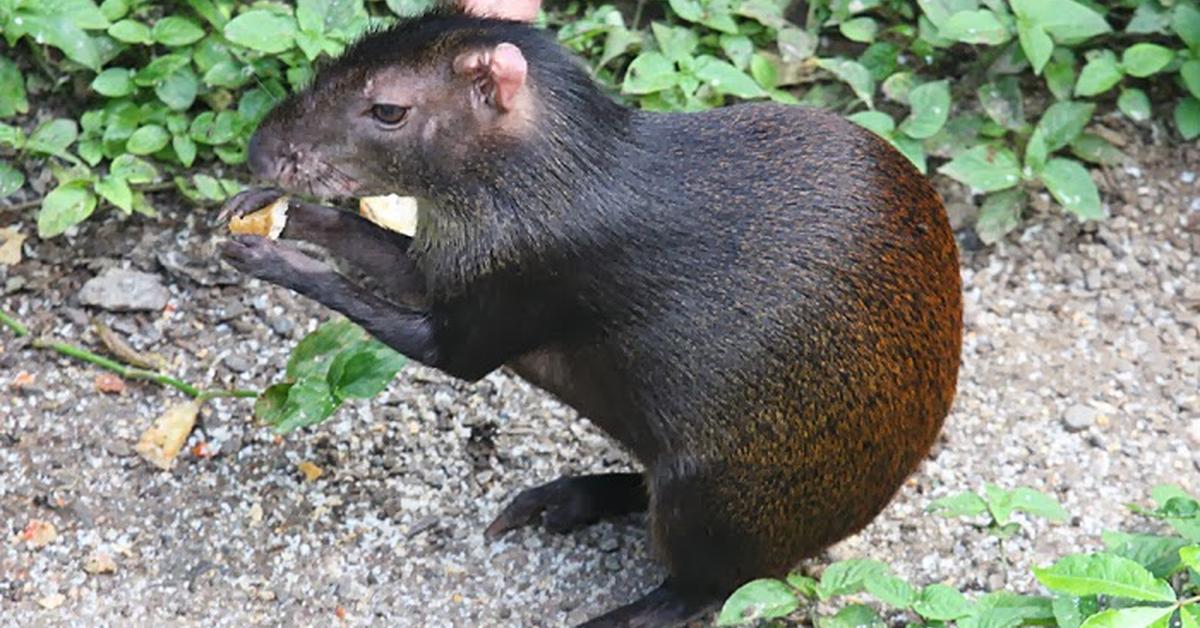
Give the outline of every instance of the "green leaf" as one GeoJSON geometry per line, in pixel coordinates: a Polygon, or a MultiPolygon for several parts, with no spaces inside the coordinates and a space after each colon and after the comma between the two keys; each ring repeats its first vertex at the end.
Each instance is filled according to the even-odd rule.
{"type": "Polygon", "coordinates": [[[941,621],[953,621],[967,616],[973,611],[973,605],[963,594],[956,589],[944,584],[932,584],[923,589],[919,598],[912,605],[913,610],[925,619],[941,621]]]}
{"type": "Polygon", "coordinates": [[[106,19],[110,21],[115,21],[125,16],[130,9],[129,0],[105,0],[100,5],[99,10],[106,19]]]}
{"type": "Polygon", "coordinates": [[[40,238],[47,239],[61,234],[74,225],[87,218],[94,210],[97,204],[97,197],[90,191],[88,181],[79,180],[62,184],[46,195],[37,218],[38,234],[40,238]]]}
{"type": "Polygon", "coordinates": [[[1090,617],[1082,624],[1083,628],[1149,628],[1169,618],[1174,611],[1173,607],[1131,607],[1127,608],[1106,610],[1090,617]]]}
{"type": "Polygon", "coordinates": [[[331,363],[338,353],[365,338],[365,331],[346,319],[337,319],[325,323],[309,334],[297,344],[290,357],[286,369],[287,377],[298,379],[308,377],[317,377],[325,379],[331,363]]]}
{"type": "Polygon", "coordinates": [[[1145,92],[1138,88],[1122,89],[1118,102],[1118,106],[1121,111],[1134,122],[1143,122],[1150,119],[1151,115],[1151,104],[1149,98],[1145,92]]]}
{"type": "Polygon", "coordinates": [[[1176,125],[1184,139],[1190,141],[1200,136],[1200,99],[1192,97],[1187,97],[1180,100],[1176,106],[1174,112],[1174,118],[1176,125]]]}
{"type": "Polygon", "coordinates": [[[1146,601],[1175,602],[1176,596],[1168,582],[1157,579],[1142,566],[1129,559],[1105,553],[1068,555],[1049,567],[1033,569],[1034,576],[1041,584],[1054,591],[1079,596],[1102,595],[1146,601]]]}
{"type": "Polygon", "coordinates": [[[778,72],[776,66],[771,60],[757,52],[751,59],[750,64],[750,69],[751,75],[758,84],[765,89],[772,90],[778,85],[778,72]]]}
{"type": "Polygon", "coordinates": [[[1025,193],[1019,189],[1010,189],[989,195],[984,201],[974,228],[976,233],[985,244],[990,245],[1000,241],[1009,233],[1019,226],[1021,209],[1025,200],[1025,193]]]}
{"type": "Polygon", "coordinates": [[[5,198],[17,192],[24,184],[26,180],[25,176],[22,172],[6,162],[0,162],[0,198],[5,198]]]}
{"type": "Polygon", "coordinates": [[[925,150],[922,142],[906,136],[900,135],[891,138],[891,142],[894,147],[906,156],[915,167],[923,174],[927,174],[927,167],[925,150]]]}
{"type": "Polygon", "coordinates": [[[199,89],[198,79],[191,69],[186,67],[169,75],[155,88],[155,92],[159,99],[171,109],[177,111],[185,111],[191,107],[195,100],[199,89]]]}
{"type": "Polygon", "coordinates": [[[1026,125],[1023,99],[1018,80],[1013,75],[999,78],[981,86],[977,93],[981,105],[990,118],[1003,127],[1010,130],[1018,130],[1026,125]]]}
{"type": "Polygon", "coordinates": [[[981,515],[987,512],[987,505],[981,497],[971,491],[967,491],[940,498],[930,503],[925,511],[947,517],[957,517],[981,515]]]}
{"type": "Polygon", "coordinates": [[[818,41],[814,35],[802,29],[792,27],[780,28],[778,33],[777,46],[785,62],[792,62],[803,61],[811,57],[817,49],[818,41]]]}
{"type": "Polygon", "coordinates": [[[948,81],[943,80],[923,84],[912,89],[909,95],[909,100],[912,111],[910,115],[900,126],[900,130],[911,137],[918,139],[925,139],[931,137],[939,131],[944,125],[949,116],[951,100],[949,85],[948,81]]]}
{"type": "Polygon", "coordinates": [[[879,29],[877,22],[873,19],[869,17],[858,17],[842,22],[839,26],[841,34],[849,40],[864,43],[870,43],[874,41],[879,29]]]}
{"type": "Polygon", "coordinates": [[[993,192],[1013,187],[1020,182],[1020,169],[1016,158],[1009,148],[982,145],[960,153],[951,161],[940,168],[940,172],[980,192],[993,192]]]}
{"type": "Polygon", "coordinates": [[[374,339],[368,339],[340,352],[331,363],[327,378],[334,395],[340,399],[351,398],[369,399],[383,391],[407,361],[405,357],[374,339]]]}
{"type": "Polygon", "coordinates": [[[832,73],[840,80],[849,85],[858,98],[870,108],[873,108],[874,81],[868,70],[858,62],[840,58],[825,58],[817,60],[818,66],[832,73]]]}
{"type": "Polygon", "coordinates": [[[1194,53],[1200,54],[1200,7],[1184,2],[1176,3],[1171,23],[1173,29],[1194,53]]]}
{"type": "Polygon", "coordinates": [[[116,40],[126,43],[135,44],[143,44],[148,45],[154,43],[154,40],[151,29],[143,23],[135,20],[126,19],[115,23],[108,28],[107,33],[116,40]]]}
{"type": "Polygon", "coordinates": [[[129,186],[127,181],[110,175],[101,179],[95,184],[94,188],[97,193],[111,204],[128,213],[132,212],[133,206],[133,193],[129,186]]]}
{"type": "MultiPolygon", "coordinates": [[[[205,199],[216,202],[224,200],[226,195],[218,180],[210,175],[202,174],[198,174],[192,179],[198,191],[205,199]]],[[[326,376],[327,381],[330,379],[326,376]]]]}
{"type": "Polygon", "coordinates": [[[719,38],[721,48],[727,58],[740,70],[744,70],[748,68],[755,51],[755,47],[750,38],[742,35],[736,35],[722,34],[719,38]]]}
{"type": "Polygon", "coordinates": [[[1047,86],[1057,100],[1068,100],[1072,95],[1076,79],[1075,55],[1068,49],[1063,48],[1055,51],[1050,62],[1044,67],[1044,74],[1047,86]]]}
{"type": "Polygon", "coordinates": [[[1018,19],[1018,24],[1022,19],[1040,27],[1057,42],[1067,44],[1078,43],[1095,36],[1110,32],[1111,28],[1102,16],[1094,10],[1075,0],[1057,0],[1050,2],[1043,0],[1010,0],[1011,6],[1018,19]]]}
{"type": "Polygon", "coordinates": [[[767,94],[751,77],[728,62],[707,55],[698,58],[695,66],[694,73],[697,78],[705,82],[713,89],[719,93],[731,95],[745,99],[762,97],[767,94]]]}
{"type": "Polygon", "coordinates": [[[1200,545],[1190,545],[1179,550],[1180,559],[1183,565],[1200,573],[1200,545]]]}
{"type": "Polygon", "coordinates": [[[717,626],[731,626],[754,622],[760,619],[783,617],[799,608],[799,601],[794,591],[787,585],[779,580],[769,579],[757,579],[749,582],[737,589],[725,602],[717,618],[717,626]]]}
{"type": "Polygon", "coordinates": [[[1111,531],[1104,531],[1102,536],[1107,552],[1119,556],[1133,560],[1144,567],[1156,577],[1165,578],[1176,572],[1180,565],[1179,551],[1189,543],[1186,539],[1147,534],[1134,534],[1111,531]]]}
{"type": "Polygon", "coordinates": [[[28,113],[29,105],[23,76],[16,64],[5,56],[0,56],[0,118],[6,118],[14,115],[28,113]]]}
{"type": "Polygon", "coordinates": [[[1013,511],[1018,511],[1044,518],[1052,522],[1062,522],[1067,519],[1068,514],[1058,501],[1047,495],[1028,487],[1018,487],[1010,493],[1010,504],[1013,511]]]}
{"type": "Polygon", "coordinates": [[[135,155],[148,155],[159,151],[166,147],[171,138],[166,129],[156,124],[151,124],[140,127],[131,135],[126,144],[126,150],[135,155]]]}
{"type": "Polygon", "coordinates": [[[1113,166],[1128,162],[1130,158],[1108,141],[1095,134],[1084,132],[1070,145],[1072,153],[1077,157],[1090,163],[1106,166],[1113,166]]]}
{"type": "Polygon", "coordinates": [[[915,590],[903,579],[893,575],[880,572],[869,574],[864,580],[865,587],[868,592],[883,603],[901,609],[908,608],[917,598],[915,590]]]}
{"type": "Polygon", "coordinates": [[[651,26],[656,41],[662,54],[671,61],[679,62],[685,59],[691,59],[699,43],[699,37],[693,30],[682,27],[674,27],[655,22],[651,26]]]}
{"type": "Polygon", "coordinates": [[[1179,74],[1185,86],[1193,97],[1200,98],[1200,59],[1186,61],[1180,68],[1179,74]]]}
{"type": "Polygon", "coordinates": [[[1107,91],[1117,84],[1124,77],[1115,54],[1107,50],[1100,50],[1090,58],[1080,74],[1075,89],[1076,96],[1093,96],[1107,91]]]}
{"type": "Polygon", "coordinates": [[[25,135],[21,129],[8,124],[0,123],[0,145],[7,145],[17,150],[22,149],[26,142],[25,135]]]}
{"type": "Polygon", "coordinates": [[[28,14],[22,16],[23,27],[33,41],[44,43],[58,48],[71,60],[95,71],[99,71],[101,63],[100,54],[95,42],[82,28],[77,25],[69,14],[28,14]]]}
{"type": "Polygon", "coordinates": [[[623,93],[636,95],[652,93],[673,88],[677,83],[676,66],[662,53],[651,51],[640,53],[632,62],[627,71],[622,87],[623,93]]]}
{"type": "Polygon", "coordinates": [[[891,116],[883,112],[877,111],[863,111],[848,116],[849,120],[867,129],[884,138],[890,138],[896,126],[894,121],[891,116]]]}
{"type": "Polygon", "coordinates": [[[984,9],[961,11],[954,14],[939,27],[939,35],[960,42],[972,44],[999,45],[1007,42],[1010,38],[1009,30],[1000,21],[992,11],[984,9]]]}
{"type": "Polygon", "coordinates": [[[142,159],[126,153],[115,158],[109,166],[109,175],[118,177],[136,185],[151,183],[157,179],[158,173],[154,166],[142,159]]]}
{"type": "Polygon", "coordinates": [[[851,604],[840,609],[835,615],[826,617],[818,617],[816,624],[817,628],[886,628],[887,624],[882,620],[874,610],[864,604],[851,604]]]}
{"type": "Polygon", "coordinates": [[[1174,58],[1176,52],[1165,47],[1150,43],[1138,43],[1126,49],[1122,56],[1121,65],[1125,72],[1136,77],[1148,77],[1164,69],[1174,58]]]}
{"type": "Polygon", "coordinates": [[[822,574],[817,589],[817,595],[822,600],[826,600],[834,596],[861,592],[864,588],[864,580],[872,574],[887,573],[888,567],[883,563],[875,560],[865,559],[850,559],[830,564],[822,574]]]}
{"type": "Polygon", "coordinates": [[[977,600],[976,613],[957,622],[960,628],[969,628],[970,620],[975,619],[974,628],[998,628],[1002,626],[1041,625],[1053,625],[1055,617],[1052,607],[1052,601],[1049,597],[1017,594],[1005,591],[997,591],[982,596],[977,600]]]}
{"type": "Polygon", "coordinates": [[[169,16],[161,19],[155,24],[151,32],[152,40],[169,47],[177,47],[189,45],[198,41],[204,37],[205,33],[203,29],[193,21],[187,18],[175,16],[169,16]]]}
{"type": "Polygon", "coordinates": [[[181,165],[187,167],[191,167],[195,160],[197,153],[197,144],[187,135],[173,135],[172,140],[172,147],[181,165]]]}
{"type": "Polygon", "coordinates": [[[325,380],[318,378],[302,378],[287,387],[285,400],[281,406],[277,406],[279,394],[277,390],[254,407],[257,414],[262,409],[264,413],[259,418],[272,425],[277,433],[284,433],[319,423],[331,416],[338,406],[338,401],[333,397],[325,380]]]}
{"type": "Polygon", "coordinates": [[[270,54],[282,53],[293,47],[297,31],[295,19],[263,10],[250,10],[239,15],[224,26],[224,35],[229,41],[247,48],[270,54]]]}
{"type": "Polygon", "coordinates": [[[1035,131],[1041,132],[1046,145],[1047,151],[1051,153],[1068,145],[1079,135],[1090,120],[1095,109],[1095,104],[1066,101],[1055,103],[1048,108],[1039,122],[1035,131]]]}
{"type": "Polygon", "coordinates": [[[170,75],[187,67],[192,60],[188,55],[176,53],[158,57],[145,66],[138,70],[134,77],[135,83],[142,86],[154,86],[164,80],[170,75]]]}
{"type": "Polygon", "coordinates": [[[1019,41],[1026,56],[1029,60],[1036,74],[1040,74],[1054,51],[1054,42],[1041,24],[1026,18],[1018,17],[1017,22],[1019,41]]]}
{"type": "Polygon", "coordinates": [[[1052,599],[1052,608],[1055,621],[1060,628],[1079,628],[1087,617],[1096,614],[1099,610],[1099,604],[1096,596],[1079,597],[1059,594],[1052,599]]]}
{"type": "Polygon", "coordinates": [[[796,572],[791,572],[786,577],[785,582],[796,591],[799,595],[810,598],[815,597],[818,583],[815,579],[796,572]]]}
{"type": "Polygon", "coordinates": [[[1040,174],[1041,179],[1056,200],[1066,209],[1080,218],[1087,220],[1098,220],[1104,217],[1097,188],[1084,166],[1074,159],[1056,158],[1050,160],[1040,174]]]}
{"type": "Polygon", "coordinates": [[[106,69],[95,77],[91,85],[94,90],[102,95],[115,98],[126,96],[132,93],[135,89],[132,79],[132,71],[126,68],[113,67],[106,69]]]}
{"type": "Polygon", "coordinates": [[[1183,606],[1180,610],[1180,628],[1200,628],[1200,604],[1195,603],[1183,606]]]}
{"type": "Polygon", "coordinates": [[[669,0],[670,7],[674,13],[682,19],[689,22],[699,22],[703,15],[703,9],[701,4],[696,0],[669,0]]]}
{"type": "Polygon", "coordinates": [[[69,157],[66,150],[78,139],[78,127],[74,120],[63,118],[58,118],[46,122],[41,125],[31,134],[26,143],[26,149],[34,152],[62,157],[69,157]]]}

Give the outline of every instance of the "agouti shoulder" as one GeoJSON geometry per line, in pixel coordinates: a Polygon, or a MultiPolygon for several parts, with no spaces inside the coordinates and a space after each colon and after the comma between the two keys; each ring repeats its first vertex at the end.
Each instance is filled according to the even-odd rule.
{"type": "MultiPolygon", "coordinates": [[[[435,12],[368,37],[272,112],[251,142],[250,161],[256,173],[290,190],[328,196],[400,193],[424,198],[417,235],[402,240],[333,209],[302,202],[283,237],[313,240],[387,282],[417,308],[366,292],[328,268],[318,269],[279,242],[239,237],[226,246],[226,256],[245,271],[304,293],[346,314],[402,353],[469,380],[505,365],[564,401],[631,450],[645,472],[568,477],[519,494],[487,530],[492,536],[540,518],[552,530],[570,529],[607,517],[648,508],[653,544],[670,572],[663,585],[643,598],[597,619],[593,625],[675,625],[703,611],[748,579],[777,574],[869,523],[930,450],[954,397],[962,335],[958,255],[942,203],[926,179],[892,146],[836,115],[799,107],[749,103],[690,115],[632,111],[613,101],[554,39],[530,26],[435,12]]],[[[234,213],[266,198],[262,191],[234,200],[234,213]]]]}

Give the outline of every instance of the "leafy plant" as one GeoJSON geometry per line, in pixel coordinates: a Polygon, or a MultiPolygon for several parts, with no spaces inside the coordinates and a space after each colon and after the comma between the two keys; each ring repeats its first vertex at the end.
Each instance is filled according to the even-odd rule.
{"type": "Polygon", "coordinates": [[[990,533],[1001,538],[1008,538],[1020,530],[1019,524],[1010,520],[1013,513],[1021,512],[1044,518],[1053,522],[1060,523],[1066,520],[1067,513],[1057,501],[1045,494],[1028,487],[1020,487],[1010,490],[1003,489],[988,482],[982,495],[968,491],[934,500],[927,508],[928,512],[948,517],[972,517],[986,514],[990,519],[984,527],[990,533]]]}
{"type": "MultiPolygon", "coordinates": [[[[1153,491],[1156,509],[1134,509],[1148,516],[1169,522],[1180,536],[1105,532],[1105,552],[1068,555],[1051,565],[1032,569],[1035,577],[1052,595],[1033,595],[1003,591],[989,592],[972,600],[950,585],[935,583],[919,588],[896,576],[886,564],[869,559],[852,559],[829,564],[817,580],[797,573],[782,579],[758,579],[745,584],[727,599],[717,619],[717,626],[744,625],[791,615],[811,602],[847,598],[854,600],[830,615],[813,615],[817,627],[888,626],[898,622],[885,622],[883,617],[901,617],[908,626],[941,626],[951,622],[964,628],[1054,625],[1071,628],[1198,626],[1200,619],[1200,540],[1195,536],[1200,518],[1200,503],[1175,486],[1158,486],[1153,491]],[[875,599],[884,613],[860,600],[864,593],[875,599]]],[[[945,514],[972,515],[991,513],[994,529],[1004,529],[1009,514],[1018,510],[1057,519],[1066,515],[1055,501],[1024,486],[1007,492],[988,484],[984,495],[967,492],[933,502],[928,510],[945,514]]]]}
{"type": "Polygon", "coordinates": [[[270,386],[260,394],[254,408],[256,416],[282,433],[326,420],[345,400],[353,398],[369,399],[384,390],[406,362],[406,358],[368,335],[359,327],[343,318],[323,324],[304,338],[293,351],[286,368],[286,380],[270,386]]]}

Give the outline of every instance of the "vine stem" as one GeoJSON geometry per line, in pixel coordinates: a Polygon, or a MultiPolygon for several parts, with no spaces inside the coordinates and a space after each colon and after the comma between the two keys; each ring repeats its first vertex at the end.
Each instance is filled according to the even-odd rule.
{"type": "MultiPolygon", "coordinates": [[[[63,342],[42,338],[32,340],[35,348],[52,350],[60,354],[92,364],[113,372],[126,379],[151,381],[163,386],[174,388],[193,398],[203,401],[219,397],[250,398],[257,397],[258,393],[252,390],[238,389],[230,389],[204,390],[178,379],[160,372],[137,368],[97,354],[86,349],[63,342]]],[[[0,323],[9,328],[18,337],[26,337],[31,335],[27,327],[13,316],[0,309],[0,323]]]]}

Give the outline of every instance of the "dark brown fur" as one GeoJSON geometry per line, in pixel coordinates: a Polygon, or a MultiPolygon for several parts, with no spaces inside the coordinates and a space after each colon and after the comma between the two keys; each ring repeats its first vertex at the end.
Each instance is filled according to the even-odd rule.
{"type": "MultiPolygon", "coordinates": [[[[256,170],[296,188],[322,192],[321,182],[284,172],[319,172],[327,165],[348,176],[331,191],[362,194],[392,190],[432,200],[413,241],[367,227],[356,217],[305,203],[292,209],[321,233],[285,232],[285,236],[313,239],[387,280],[401,305],[361,290],[328,269],[316,268],[279,243],[246,237],[229,243],[225,255],[245,271],[304,293],[346,314],[398,350],[462,378],[475,379],[505,364],[573,407],[633,452],[645,468],[644,487],[627,475],[573,478],[523,494],[489,529],[499,533],[542,514],[548,527],[565,529],[648,505],[653,543],[671,573],[664,587],[593,625],[671,625],[695,615],[750,578],[779,574],[870,522],[930,450],[954,397],[961,342],[961,300],[956,248],[941,201],[924,177],[884,141],[830,113],[772,105],[744,105],[698,114],[648,114],[625,109],[608,100],[559,47],[532,27],[436,14],[374,36],[272,115],[254,140],[256,170]],[[339,92],[390,69],[437,93],[441,107],[454,106],[456,89],[469,89],[446,70],[456,52],[503,41],[515,43],[529,60],[530,126],[524,130],[492,125],[481,113],[450,133],[393,147],[340,123],[339,92]],[[315,165],[280,163],[297,146],[315,165]],[[366,241],[391,241],[370,259],[361,259],[366,241]],[[451,151],[444,142],[475,142],[476,149],[451,151]],[[342,133],[338,138],[313,130],[324,125],[342,133]]],[[[260,193],[234,203],[238,212],[271,195],[260,193]]]]}

